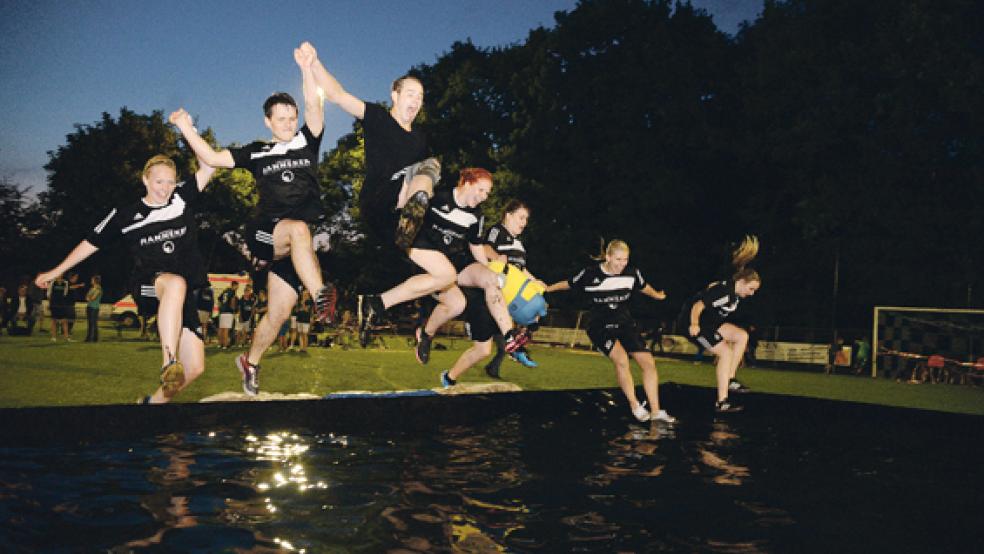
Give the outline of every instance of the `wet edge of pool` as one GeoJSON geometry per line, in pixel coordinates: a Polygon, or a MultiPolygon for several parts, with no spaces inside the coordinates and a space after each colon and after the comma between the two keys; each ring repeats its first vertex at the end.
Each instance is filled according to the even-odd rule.
{"type": "MultiPolygon", "coordinates": [[[[346,433],[377,430],[398,431],[428,430],[448,420],[463,424],[486,421],[492,418],[518,413],[526,417],[556,417],[560,414],[576,414],[577,418],[600,416],[600,410],[622,410],[627,420],[631,417],[619,389],[579,389],[555,391],[535,391],[449,396],[415,396],[380,398],[347,398],[258,402],[180,403],[158,406],[121,405],[66,407],[0,408],[0,440],[4,446],[94,442],[209,429],[229,426],[270,428],[303,426],[310,429],[346,433]]],[[[816,429],[848,419],[857,432],[874,431],[887,424],[931,431],[937,436],[972,441],[984,439],[984,416],[942,412],[800,397],[749,393],[741,397],[746,412],[725,416],[747,420],[761,419],[764,424],[794,424],[816,429]]],[[[662,406],[678,417],[690,420],[710,420],[716,417],[712,410],[713,390],[666,382],[660,389],[662,406]]]]}

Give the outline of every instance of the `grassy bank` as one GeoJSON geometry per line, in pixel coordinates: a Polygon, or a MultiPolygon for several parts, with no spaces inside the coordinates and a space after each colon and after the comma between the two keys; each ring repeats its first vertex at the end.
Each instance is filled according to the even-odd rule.
{"type": "MultiPolygon", "coordinates": [[[[151,392],[156,382],[160,364],[159,344],[138,340],[130,330],[120,336],[110,330],[99,343],[50,341],[48,335],[0,338],[0,408],[131,403],[139,396],[151,392]]],[[[271,353],[264,357],[260,388],[268,392],[324,394],[352,390],[378,391],[432,388],[438,386],[438,372],[449,367],[468,343],[462,340],[437,340],[449,349],[434,351],[429,366],[418,365],[405,339],[390,336],[387,349],[309,348],[308,353],[271,353]]],[[[912,385],[881,379],[833,375],[814,372],[748,368],[741,370],[740,379],[757,392],[791,395],[984,415],[984,388],[944,385],[912,385]]],[[[617,386],[611,364],[597,353],[534,346],[534,356],[541,367],[529,370],[507,359],[503,365],[502,377],[526,390],[609,388],[617,386]]],[[[207,349],[207,372],[178,397],[179,402],[192,402],[219,392],[242,390],[234,361],[240,350],[220,351],[213,347],[207,349]]],[[[660,381],[713,388],[715,375],[711,365],[659,359],[660,381]]],[[[491,382],[479,366],[464,374],[464,382],[491,382]]],[[[672,398],[664,406],[672,412],[672,398]]]]}

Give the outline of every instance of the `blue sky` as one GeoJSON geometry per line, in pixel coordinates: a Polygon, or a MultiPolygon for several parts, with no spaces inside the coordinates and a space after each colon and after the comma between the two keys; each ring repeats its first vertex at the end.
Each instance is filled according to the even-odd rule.
{"type": "MultiPolygon", "coordinates": [[[[270,137],[262,122],[261,104],[269,93],[281,89],[300,97],[300,79],[291,50],[304,39],[313,42],[322,61],[349,91],[369,101],[386,99],[390,81],[416,64],[432,63],[455,42],[469,39],[481,48],[522,42],[536,26],[553,27],[555,11],[573,9],[577,0],[281,0],[276,2],[211,0],[153,2],[145,0],[87,1],[5,0],[0,21],[0,104],[5,108],[0,119],[0,175],[38,191],[44,188],[46,153],[61,146],[76,124],[92,124],[106,111],[115,117],[123,105],[141,114],[184,107],[198,119],[199,128],[212,127],[223,144],[270,137]]],[[[722,30],[733,34],[742,20],[755,20],[763,0],[692,0],[694,6],[708,10],[722,30]]],[[[326,110],[324,151],[351,128],[351,118],[335,108],[326,110]]]]}

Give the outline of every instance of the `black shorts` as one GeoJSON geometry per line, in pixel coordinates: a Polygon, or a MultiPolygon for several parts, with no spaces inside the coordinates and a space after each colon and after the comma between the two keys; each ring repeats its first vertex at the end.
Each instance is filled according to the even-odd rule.
{"type": "Polygon", "coordinates": [[[488,308],[484,289],[468,287],[461,289],[467,299],[467,305],[464,314],[466,329],[470,339],[477,342],[484,342],[489,340],[500,331],[488,308]]]}
{"type": "Polygon", "coordinates": [[[60,305],[50,305],[51,318],[56,320],[73,319],[69,317],[69,312],[74,310],[74,306],[60,305]]]}
{"type": "Polygon", "coordinates": [[[395,247],[395,233],[399,217],[399,213],[396,208],[403,182],[403,178],[395,178],[369,191],[363,189],[360,199],[360,212],[368,233],[381,244],[395,247]]]}
{"type": "MultiPolygon", "coordinates": [[[[146,318],[157,315],[159,303],[153,282],[145,282],[136,284],[131,291],[136,303],[139,314],[146,318]]],[[[191,331],[201,339],[205,338],[198,315],[197,301],[200,287],[196,287],[185,294],[182,310],[182,327],[191,331]]],[[[209,285],[201,285],[207,287],[209,285]]]]}
{"type": "MultiPolygon", "coordinates": [[[[282,279],[299,295],[304,288],[299,276],[296,271],[290,256],[274,261],[270,266],[269,271],[282,279]]],[[[319,291],[312,291],[312,296],[316,295],[319,291]]]]}
{"type": "Polygon", "coordinates": [[[620,323],[602,323],[588,327],[587,332],[594,348],[609,356],[617,341],[621,344],[624,350],[628,353],[648,351],[634,323],[629,321],[620,323]]]}
{"type": "Polygon", "coordinates": [[[688,339],[700,349],[710,350],[724,339],[718,331],[719,327],[701,326],[697,337],[689,336],[689,330],[688,333],[688,339]]]}

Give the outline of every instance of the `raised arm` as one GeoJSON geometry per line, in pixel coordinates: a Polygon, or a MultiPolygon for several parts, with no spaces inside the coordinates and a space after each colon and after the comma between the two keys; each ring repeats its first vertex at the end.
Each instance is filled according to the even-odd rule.
{"type": "Polygon", "coordinates": [[[656,300],[663,300],[667,297],[665,291],[661,290],[658,291],[648,284],[646,284],[644,288],[640,291],[644,294],[656,300]]]}
{"type": "Polygon", "coordinates": [[[37,275],[34,282],[39,288],[47,288],[49,283],[64,273],[96,252],[98,248],[84,239],[67,255],[63,261],[53,268],[37,275]]]}
{"type": "Polygon", "coordinates": [[[182,107],[170,114],[169,121],[177,127],[200,161],[214,168],[233,168],[235,164],[231,153],[227,149],[215,150],[200,136],[194,127],[192,117],[182,107]]]}
{"type": "Polygon", "coordinates": [[[195,175],[197,186],[200,192],[205,188],[216,170],[214,167],[207,164],[198,157],[198,162],[199,168],[195,175]]]}
{"type": "Polygon", "coordinates": [[[317,58],[313,47],[305,49],[299,48],[294,49],[294,58],[302,73],[302,87],[304,99],[304,122],[315,137],[321,135],[324,125],[324,115],[323,100],[319,94],[312,67],[313,63],[317,58]]]}
{"type": "Polygon", "coordinates": [[[345,111],[358,119],[362,119],[365,114],[365,104],[362,100],[347,92],[334,77],[325,68],[318,58],[314,47],[308,42],[303,42],[299,50],[307,50],[313,53],[314,60],[311,66],[316,86],[323,94],[325,99],[337,105],[345,111]]]}

